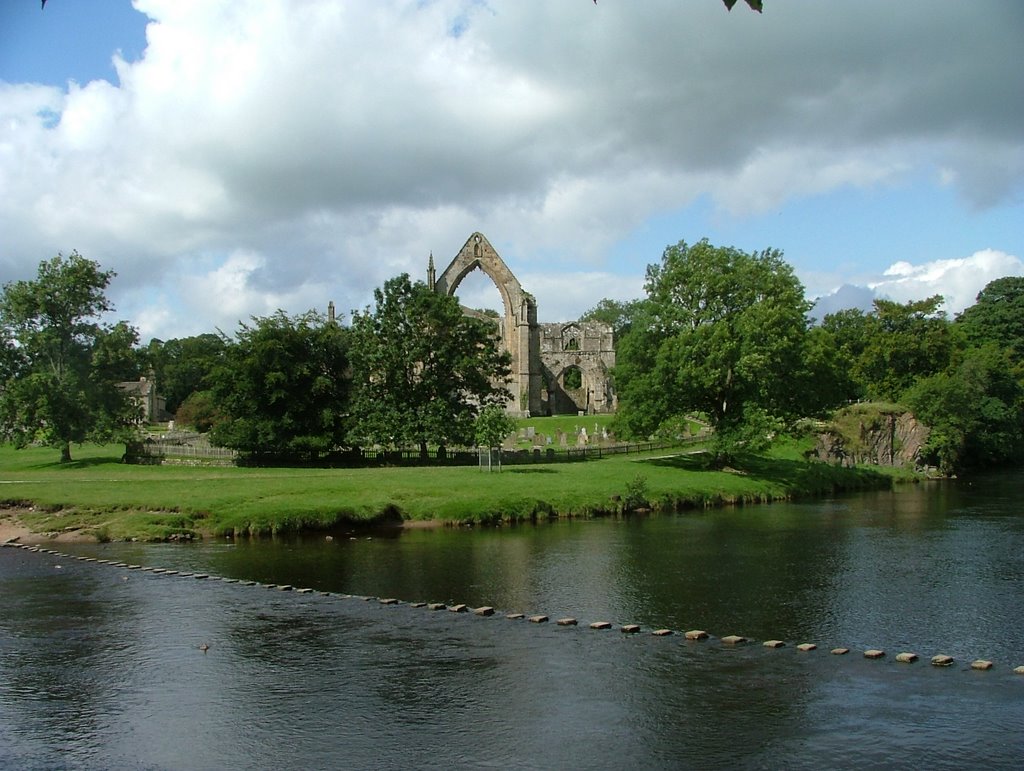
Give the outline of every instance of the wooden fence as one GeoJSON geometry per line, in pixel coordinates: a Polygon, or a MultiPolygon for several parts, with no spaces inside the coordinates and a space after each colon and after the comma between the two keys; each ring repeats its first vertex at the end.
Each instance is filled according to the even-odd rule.
{"type": "MultiPolygon", "coordinates": [[[[425,460],[418,449],[354,449],[290,458],[250,456],[228,449],[210,445],[205,436],[189,437],[182,436],[151,438],[130,444],[126,453],[126,462],[148,464],[187,462],[212,464],[352,467],[365,466],[469,466],[485,463],[489,450],[482,448],[440,450],[431,447],[425,460]]],[[[695,436],[673,441],[655,441],[632,443],[598,444],[573,447],[516,449],[502,449],[499,456],[493,450],[491,461],[494,465],[510,466],[588,461],[614,455],[648,452],[695,444],[703,441],[705,437],[695,436]]]]}

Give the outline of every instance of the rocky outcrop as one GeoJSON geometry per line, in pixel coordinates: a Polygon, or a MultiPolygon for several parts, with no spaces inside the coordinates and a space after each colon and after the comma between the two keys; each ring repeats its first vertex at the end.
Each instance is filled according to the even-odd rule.
{"type": "Polygon", "coordinates": [[[890,412],[861,416],[853,432],[832,428],[819,434],[813,457],[826,462],[847,467],[865,464],[900,467],[921,465],[921,453],[929,437],[930,429],[908,412],[900,413],[890,412]]]}

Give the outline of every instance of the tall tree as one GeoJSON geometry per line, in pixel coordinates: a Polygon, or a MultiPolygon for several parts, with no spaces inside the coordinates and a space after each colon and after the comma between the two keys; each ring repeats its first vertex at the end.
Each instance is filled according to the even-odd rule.
{"type": "Polygon", "coordinates": [[[925,299],[903,303],[880,299],[874,300],[874,309],[867,317],[863,347],[855,363],[856,376],[863,386],[869,398],[896,401],[919,379],[940,373],[949,366],[957,342],[944,312],[940,310],[943,300],[942,296],[936,295],[925,299]]]}
{"type": "Polygon", "coordinates": [[[148,350],[159,391],[166,401],[166,409],[172,413],[177,412],[179,406],[194,392],[206,390],[209,386],[208,377],[223,361],[229,344],[222,336],[210,332],[196,336],[165,341],[151,340],[148,350]]]}
{"type": "Polygon", "coordinates": [[[301,460],[342,447],[347,443],[349,405],[348,334],[346,330],[313,311],[291,318],[281,310],[271,316],[253,319],[251,324],[241,323],[234,343],[227,346],[224,361],[209,375],[214,407],[223,417],[210,432],[212,440],[223,446],[233,448],[262,460],[301,460]]]}
{"type": "Polygon", "coordinates": [[[943,372],[919,379],[903,396],[920,419],[932,428],[926,449],[943,472],[950,473],[964,467],[981,467],[1017,461],[1024,457],[1024,385],[1014,376],[1010,351],[991,342],[979,348],[967,349],[960,361],[943,372]]]}
{"type": "Polygon", "coordinates": [[[423,282],[413,283],[406,273],[387,281],[382,289],[375,290],[375,307],[353,315],[352,365],[355,391],[352,411],[356,417],[356,433],[364,443],[392,447],[419,446],[421,455],[425,458],[429,444],[471,446],[474,442],[474,423],[480,409],[493,404],[504,406],[511,397],[505,385],[509,375],[509,355],[499,350],[491,323],[464,315],[456,299],[431,291],[423,282]]]}
{"type": "Polygon", "coordinates": [[[645,287],[648,297],[641,320],[636,322],[619,357],[617,376],[623,423],[634,433],[649,434],[691,412],[706,414],[720,440],[718,459],[723,462],[741,441],[751,448],[754,437],[764,437],[780,416],[793,415],[800,407],[791,375],[799,370],[809,307],[801,285],[778,249],[748,254],[730,247],[715,247],[705,240],[691,246],[683,242],[665,249],[661,263],[648,266],[645,287]]]}
{"type": "Polygon", "coordinates": [[[1016,363],[1024,363],[1024,277],[1009,276],[997,279],[987,284],[977,296],[975,304],[962,312],[956,319],[957,325],[963,329],[969,342],[976,345],[992,342],[1009,349],[1016,363]]]}
{"type": "Polygon", "coordinates": [[[132,349],[138,339],[135,330],[125,323],[107,324],[100,318],[114,309],[104,293],[114,273],[100,270],[99,264],[74,253],[40,262],[36,280],[7,283],[0,298],[0,335],[3,339],[0,378],[0,431],[20,448],[34,442],[60,448],[62,463],[71,461],[71,444],[87,441],[103,442],[126,438],[141,416],[141,409],[117,385],[119,381],[137,376],[137,359],[132,349]]]}
{"type": "Polygon", "coordinates": [[[641,312],[642,300],[621,301],[605,298],[592,308],[587,311],[580,317],[580,321],[595,321],[605,323],[612,327],[614,338],[617,341],[621,340],[630,330],[636,316],[641,312]]]}

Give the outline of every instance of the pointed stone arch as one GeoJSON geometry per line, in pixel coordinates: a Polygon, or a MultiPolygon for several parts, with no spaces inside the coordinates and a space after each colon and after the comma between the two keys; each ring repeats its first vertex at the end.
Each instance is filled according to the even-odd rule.
{"type": "Polygon", "coordinates": [[[473,271],[479,269],[493,281],[503,299],[504,311],[501,336],[504,346],[512,358],[512,382],[508,385],[513,397],[508,407],[509,412],[525,415],[539,412],[541,408],[541,388],[539,338],[536,303],[532,295],[524,291],[518,280],[483,234],[475,231],[452,261],[439,276],[435,276],[432,261],[428,271],[428,283],[434,291],[454,297],[461,282],[473,271]]]}

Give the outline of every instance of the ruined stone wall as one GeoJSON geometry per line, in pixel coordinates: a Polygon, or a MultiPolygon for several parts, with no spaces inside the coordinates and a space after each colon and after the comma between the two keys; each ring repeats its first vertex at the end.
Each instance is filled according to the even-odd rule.
{"type": "Polygon", "coordinates": [[[462,280],[473,271],[480,270],[492,280],[501,295],[504,307],[504,317],[496,321],[502,346],[511,356],[512,379],[508,386],[512,396],[508,406],[508,413],[524,416],[575,413],[605,413],[615,411],[616,404],[610,381],[610,371],[615,363],[614,341],[611,326],[596,322],[575,322],[539,325],[537,321],[537,307],[533,296],[526,292],[483,234],[474,232],[440,276],[436,273],[431,255],[427,270],[428,286],[439,293],[454,296],[462,280]]]}
{"type": "Polygon", "coordinates": [[[561,414],[582,412],[600,414],[614,412],[617,406],[609,374],[615,365],[614,333],[609,325],[598,322],[564,322],[540,324],[540,356],[543,381],[542,390],[542,406],[548,414],[561,414]]]}

